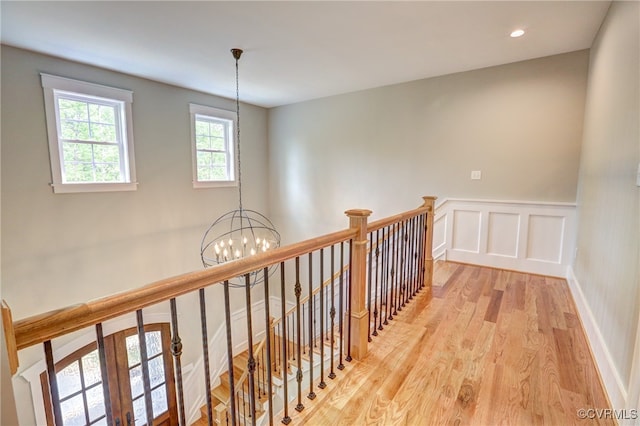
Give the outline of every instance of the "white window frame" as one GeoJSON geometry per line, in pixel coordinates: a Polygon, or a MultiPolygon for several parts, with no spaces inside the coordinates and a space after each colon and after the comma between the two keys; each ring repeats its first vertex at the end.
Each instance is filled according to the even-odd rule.
{"type": "Polygon", "coordinates": [[[52,178],[51,185],[55,193],[99,192],[111,191],[132,191],[137,189],[133,140],[132,111],[133,91],[110,87],[47,74],[41,72],[41,80],[44,93],[46,117],[52,178]],[[63,152],[59,137],[60,123],[57,99],[59,95],[69,98],[75,97],[80,100],[97,100],[115,106],[121,130],[119,137],[120,141],[120,167],[124,178],[124,182],[64,182],[62,169],[63,159],[63,152]]]}
{"type": "Polygon", "coordinates": [[[207,106],[189,103],[191,134],[192,162],[192,180],[194,188],[228,187],[238,185],[236,168],[237,162],[237,155],[235,147],[235,143],[237,124],[236,112],[207,106]],[[196,139],[196,119],[199,115],[209,118],[231,122],[228,133],[226,143],[226,150],[229,160],[227,166],[229,179],[223,180],[198,180],[197,150],[196,139]]]}

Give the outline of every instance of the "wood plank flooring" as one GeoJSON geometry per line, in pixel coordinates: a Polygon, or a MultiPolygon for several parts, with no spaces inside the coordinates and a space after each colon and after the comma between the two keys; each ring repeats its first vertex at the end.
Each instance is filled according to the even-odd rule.
{"type": "Polygon", "coordinates": [[[565,280],[461,264],[437,262],[434,274],[433,298],[429,302],[424,292],[412,300],[370,344],[370,352],[364,360],[352,362],[346,370],[339,372],[330,390],[320,391],[315,401],[304,400],[305,410],[299,413],[291,409],[292,424],[323,425],[531,425],[616,424],[611,420],[580,420],[576,414],[579,408],[610,408],[604,393],[565,280]]]}

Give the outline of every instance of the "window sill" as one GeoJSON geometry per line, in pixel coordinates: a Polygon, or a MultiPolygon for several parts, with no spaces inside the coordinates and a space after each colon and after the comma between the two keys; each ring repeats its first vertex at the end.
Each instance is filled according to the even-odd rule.
{"type": "Polygon", "coordinates": [[[77,193],[100,192],[108,192],[131,191],[137,190],[138,182],[131,182],[127,183],[82,183],[68,184],[61,183],[51,184],[54,193],[77,193]]]}
{"type": "Polygon", "coordinates": [[[238,186],[237,181],[193,181],[193,188],[196,189],[216,188],[221,187],[234,187],[238,186]]]}

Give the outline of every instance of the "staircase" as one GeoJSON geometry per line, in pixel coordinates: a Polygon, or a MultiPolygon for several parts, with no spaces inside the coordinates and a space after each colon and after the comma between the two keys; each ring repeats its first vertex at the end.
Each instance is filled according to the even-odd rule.
{"type": "MultiPolygon", "coordinates": [[[[236,411],[237,425],[252,425],[247,368],[249,355],[248,350],[235,356],[233,360],[234,375],[234,383],[236,395],[236,411]]],[[[268,409],[267,369],[262,367],[266,362],[265,339],[254,346],[254,358],[256,362],[256,370],[254,374],[254,386],[256,423],[259,424],[268,409]]],[[[230,394],[231,390],[229,373],[225,371],[220,376],[220,384],[211,390],[211,394],[214,424],[223,425],[231,424],[231,402],[230,394]]],[[[272,333],[271,337],[272,359],[271,371],[272,377],[272,389],[274,409],[274,416],[283,409],[283,385],[282,360],[279,356],[282,340],[279,336],[272,333]]],[[[290,402],[297,397],[297,390],[296,373],[298,368],[297,347],[295,342],[287,341],[287,360],[288,398],[290,402]]],[[[313,353],[314,382],[319,382],[321,354],[319,338],[315,340],[313,353]]],[[[300,365],[305,374],[311,367],[308,344],[301,351],[300,365]]],[[[331,354],[331,346],[329,340],[324,341],[325,380],[328,373],[331,354]]],[[[201,417],[192,426],[208,426],[207,405],[201,407],[201,417]]],[[[338,348],[337,343],[334,347],[334,362],[338,357],[338,348]]],[[[307,380],[303,385],[305,390],[310,387],[307,380]]]]}

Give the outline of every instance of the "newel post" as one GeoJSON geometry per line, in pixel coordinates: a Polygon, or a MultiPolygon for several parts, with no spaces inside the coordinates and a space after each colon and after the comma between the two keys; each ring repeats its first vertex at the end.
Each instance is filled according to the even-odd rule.
{"type": "Polygon", "coordinates": [[[357,360],[361,359],[367,354],[368,348],[368,311],[366,305],[366,273],[367,251],[367,219],[372,212],[370,210],[355,209],[344,212],[350,218],[350,228],[358,230],[353,241],[351,255],[351,267],[350,272],[351,282],[351,286],[350,290],[351,296],[349,315],[350,315],[350,332],[351,339],[349,348],[351,357],[357,360]]]}
{"type": "Polygon", "coordinates": [[[434,204],[437,197],[433,196],[424,196],[423,198],[424,202],[422,207],[426,207],[427,211],[425,237],[424,267],[425,271],[424,278],[424,288],[427,292],[430,298],[432,293],[433,271],[433,235],[434,213],[434,204]]]}

